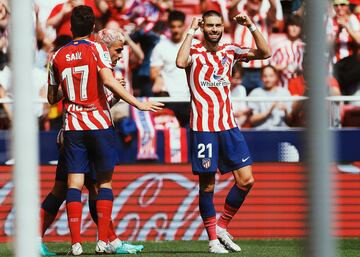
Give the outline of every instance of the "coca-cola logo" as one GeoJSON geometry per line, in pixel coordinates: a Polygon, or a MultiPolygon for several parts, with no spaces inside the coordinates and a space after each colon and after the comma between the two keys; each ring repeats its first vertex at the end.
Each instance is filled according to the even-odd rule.
{"type": "MultiPolygon", "coordinates": [[[[153,240],[194,240],[207,238],[198,209],[198,186],[197,177],[191,174],[165,173],[130,173],[124,174],[119,172],[115,173],[113,186],[114,192],[114,203],[112,216],[117,234],[124,240],[136,241],[153,240]]],[[[47,238],[57,240],[60,236],[63,241],[65,236],[69,236],[69,231],[67,223],[67,217],[65,209],[65,203],[63,203],[58,214],[58,217],[53,224],[47,231],[47,238]]],[[[87,200],[89,195],[84,192],[82,196],[82,200],[84,205],[81,231],[84,237],[95,237],[96,233],[96,228],[90,217],[87,200]]],[[[9,206],[13,188],[13,184],[9,179],[0,189],[0,207],[7,200],[9,206]]],[[[11,236],[13,233],[14,209],[11,207],[8,211],[2,230],[4,236],[11,236]]],[[[217,183],[217,192],[229,187],[232,178],[228,178],[217,183]]]]}

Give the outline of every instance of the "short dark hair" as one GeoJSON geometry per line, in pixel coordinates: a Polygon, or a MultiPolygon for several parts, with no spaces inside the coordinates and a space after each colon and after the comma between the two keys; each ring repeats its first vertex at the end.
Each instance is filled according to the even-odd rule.
{"type": "Polygon", "coordinates": [[[291,16],[287,17],[285,24],[286,24],[286,27],[291,25],[295,25],[301,27],[302,27],[303,22],[301,17],[298,15],[289,15],[291,16]]]}
{"type": "Polygon", "coordinates": [[[54,40],[53,45],[54,49],[52,50],[55,52],[60,49],[60,48],[64,46],[72,41],[72,37],[68,35],[60,35],[54,40]]]}
{"type": "Polygon", "coordinates": [[[216,16],[221,18],[222,21],[223,19],[222,15],[218,12],[214,10],[210,10],[206,11],[206,12],[202,14],[202,19],[204,22],[205,18],[213,16],[216,16]]]}
{"type": "Polygon", "coordinates": [[[181,21],[183,24],[185,21],[186,16],[184,12],[176,10],[174,10],[170,12],[168,18],[168,23],[171,23],[173,21],[181,21]]]}
{"type": "Polygon", "coordinates": [[[82,5],[81,5],[74,8],[71,15],[71,29],[73,36],[73,38],[86,36],[91,34],[92,33],[95,22],[95,17],[92,8],[88,6],[82,5]]]}
{"type": "Polygon", "coordinates": [[[275,67],[270,64],[267,65],[261,68],[261,76],[263,76],[264,72],[267,68],[269,68],[273,70],[277,77],[278,78],[280,78],[279,73],[275,67]]]}

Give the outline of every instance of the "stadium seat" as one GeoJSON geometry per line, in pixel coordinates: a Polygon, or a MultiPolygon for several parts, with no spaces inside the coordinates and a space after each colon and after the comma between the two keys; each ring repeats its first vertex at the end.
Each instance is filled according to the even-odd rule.
{"type": "Polygon", "coordinates": [[[344,105],[342,112],[342,126],[345,127],[360,127],[360,106],[348,105],[344,105]]]}

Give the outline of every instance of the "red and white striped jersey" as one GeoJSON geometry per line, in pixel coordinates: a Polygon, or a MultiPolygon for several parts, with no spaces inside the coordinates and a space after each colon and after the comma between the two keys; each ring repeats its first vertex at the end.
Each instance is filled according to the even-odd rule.
{"type": "MultiPolygon", "coordinates": [[[[249,48],[256,48],[255,40],[254,39],[252,34],[249,29],[245,26],[239,25],[239,23],[236,27],[234,34],[234,42],[244,47],[249,48]]],[[[252,18],[252,19],[254,23],[262,34],[267,42],[269,41],[270,28],[267,24],[266,19],[266,17],[259,14],[253,17],[252,18]]],[[[248,62],[242,62],[242,67],[245,68],[261,68],[269,64],[269,59],[264,59],[266,60],[252,60],[248,62]]]]}
{"type": "MultiPolygon", "coordinates": [[[[333,54],[334,55],[332,60],[334,64],[335,63],[344,58],[349,56],[353,54],[356,48],[356,44],[349,34],[346,29],[339,25],[335,17],[328,19],[326,31],[327,31],[327,35],[335,38],[335,48],[333,54]]],[[[348,22],[350,26],[355,32],[360,33],[360,22],[356,15],[350,14],[348,22]]]]}
{"type": "Polygon", "coordinates": [[[64,109],[65,115],[64,126],[65,130],[96,130],[109,128],[112,124],[112,120],[110,114],[109,107],[102,83],[98,76],[98,71],[104,68],[111,68],[111,61],[109,53],[105,45],[86,40],[77,40],[72,42],[58,50],[53,56],[49,66],[49,84],[54,85],[61,85],[64,95],[64,109]]]}
{"type": "Polygon", "coordinates": [[[230,98],[230,78],[232,74],[232,68],[236,61],[247,61],[249,49],[243,48],[236,44],[220,44],[216,52],[211,52],[206,49],[201,42],[192,46],[190,51],[191,63],[186,69],[186,72],[191,95],[191,111],[190,126],[193,131],[208,131],[212,132],[228,130],[237,126],[232,111],[232,106],[230,98]]]}
{"type": "Polygon", "coordinates": [[[271,64],[274,66],[278,66],[285,67],[285,69],[281,71],[281,79],[284,87],[287,87],[289,78],[290,79],[298,76],[303,69],[304,46],[304,42],[300,39],[293,41],[287,39],[282,41],[278,47],[273,52],[271,60],[271,64]]]}

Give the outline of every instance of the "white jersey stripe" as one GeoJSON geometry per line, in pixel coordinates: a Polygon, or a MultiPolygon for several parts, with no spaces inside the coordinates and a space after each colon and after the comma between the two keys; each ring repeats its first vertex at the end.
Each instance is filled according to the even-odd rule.
{"type": "Polygon", "coordinates": [[[96,125],[92,123],[89,119],[88,114],[87,112],[80,112],[82,117],[82,121],[84,122],[86,126],[90,128],[91,130],[95,130],[98,129],[96,125]]]}
{"type": "Polygon", "coordinates": [[[72,123],[76,131],[77,130],[83,130],[83,129],[80,125],[77,118],[72,116],[76,114],[71,114],[70,113],[69,118],[71,118],[72,123]]]}
{"type": "Polygon", "coordinates": [[[108,124],[107,123],[101,115],[100,115],[98,110],[97,110],[93,112],[94,118],[99,122],[100,122],[104,129],[108,128],[108,124]]]}

